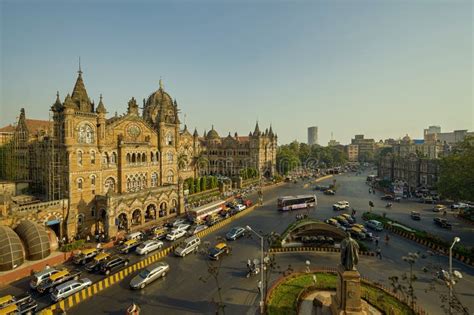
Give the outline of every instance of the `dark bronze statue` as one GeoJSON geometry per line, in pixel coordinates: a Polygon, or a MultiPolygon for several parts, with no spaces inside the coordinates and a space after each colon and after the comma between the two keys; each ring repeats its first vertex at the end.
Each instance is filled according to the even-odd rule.
{"type": "Polygon", "coordinates": [[[348,271],[357,270],[356,266],[358,263],[359,258],[358,254],[359,246],[356,240],[352,239],[349,234],[348,237],[344,239],[341,243],[341,263],[345,270],[348,271]]]}

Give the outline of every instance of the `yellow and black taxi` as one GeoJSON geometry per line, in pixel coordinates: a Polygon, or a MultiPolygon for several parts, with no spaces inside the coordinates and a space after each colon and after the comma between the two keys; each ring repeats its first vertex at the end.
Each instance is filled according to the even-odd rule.
{"type": "Polygon", "coordinates": [[[119,246],[118,250],[122,253],[126,254],[130,252],[135,250],[142,242],[137,239],[131,239],[124,242],[124,243],[119,246]]]}
{"type": "Polygon", "coordinates": [[[37,302],[29,294],[17,295],[19,296],[7,295],[0,298],[0,314],[33,314],[37,307],[37,302]]]}
{"type": "Polygon", "coordinates": [[[90,272],[97,271],[99,270],[100,266],[101,263],[107,261],[111,256],[112,255],[106,252],[102,252],[102,253],[97,254],[90,262],[85,265],[85,269],[90,272]]]}
{"type": "Polygon", "coordinates": [[[159,240],[166,238],[166,236],[168,233],[168,229],[165,227],[158,226],[153,228],[152,228],[150,232],[150,238],[156,240],[158,239],[159,240]]]}
{"type": "Polygon", "coordinates": [[[222,242],[217,244],[209,251],[209,258],[212,260],[218,260],[222,255],[226,255],[230,253],[230,249],[227,245],[226,243],[222,242]]]}
{"type": "Polygon", "coordinates": [[[96,248],[87,248],[89,249],[84,249],[82,250],[77,254],[73,256],[73,261],[74,263],[79,265],[83,265],[92,260],[96,255],[100,253],[100,250],[96,248]]]}
{"type": "Polygon", "coordinates": [[[38,293],[43,293],[47,291],[52,291],[56,286],[65,282],[72,279],[77,280],[78,280],[81,274],[81,270],[72,270],[70,271],[66,269],[64,269],[59,272],[51,275],[47,280],[40,284],[37,288],[38,293]]]}

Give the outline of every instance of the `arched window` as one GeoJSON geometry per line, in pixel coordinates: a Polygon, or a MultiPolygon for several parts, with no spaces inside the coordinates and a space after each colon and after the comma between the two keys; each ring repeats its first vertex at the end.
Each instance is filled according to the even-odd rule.
{"type": "Polygon", "coordinates": [[[132,163],[136,163],[136,155],[134,152],[132,155],[132,163]]]}
{"type": "Polygon", "coordinates": [[[113,152],[111,156],[111,162],[112,164],[116,164],[117,162],[117,153],[115,152],[113,152]]]}
{"type": "Polygon", "coordinates": [[[156,161],[158,162],[160,158],[159,152],[157,151],[155,155],[156,161]]]}
{"type": "Polygon", "coordinates": [[[77,222],[78,226],[81,226],[84,222],[84,214],[80,213],[82,214],[78,214],[77,217],[77,222]]]}
{"type": "Polygon", "coordinates": [[[78,152],[77,150],[77,161],[78,165],[82,166],[83,164],[83,152],[79,150],[78,152]]]}
{"type": "Polygon", "coordinates": [[[82,178],[78,178],[77,181],[77,188],[78,190],[82,190],[83,188],[83,180],[82,178]]]}
{"type": "Polygon", "coordinates": [[[82,143],[91,144],[94,142],[94,131],[92,127],[88,124],[84,123],[78,127],[78,143],[82,143]]]}
{"type": "Polygon", "coordinates": [[[152,174],[151,177],[151,187],[155,187],[158,186],[158,175],[156,172],[152,174]]]}
{"type": "Polygon", "coordinates": [[[90,153],[91,157],[91,164],[95,164],[96,160],[96,153],[95,151],[91,151],[90,153]]]}
{"type": "Polygon", "coordinates": [[[127,191],[131,191],[132,189],[132,183],[131,178],[127,178],[127,191]]]}
{"type": "Polygon", "coordinates": [[[167,176],[167,182],[171,184],[174,183],[174,175],[173,171],[169,170],[171,171],[168,171],[167,176]]]}
{"type": "Polygon", "coordinates": [[[91,185],[94,186],[95,186],[96,182],[96,175],[91,175],[90,177],[91,181],[91,185]]]}
{"type": "Polygon", "coordinates": [[[142,153],[141,159],[143,164],[144,163],[146,162],[146,154],[144,153],[142,153]]]}
{"type": "MultiPolygon", "coordinates": [[[[114,178],[110,177],[108,178],[107,178],[104,185],[105,191],[106,192],[110,191],[108,190],[110,189],[115,192],[115,182],[114,178]]],[[[128,185],[128,179],[127,182],[127,189],[129,188],[128,185]]]]}
{"type": "Polygon", "coordinates": [[[153,152],[151,152],[150,155],[150,160],[151,162],[155,162],[155,156],[153,152]]]}
{"type": "Polygon", "coordinates": [[[107,152],[104,152],[102,156],[102,162],[104,166],[108,166],[109,162],[109,160],[107,152]]]}
{"type": "Polygon", "coordinates": [[[174,162],[173,161],[173,154],[172,152],[168,152],[167,155],[167,161],[170,163],[174,162]]]}
{"type": "Polygon", "coordinates": [[[126,158],[127,165],[128,164],[130,164],[131,160],[131,158],[130,153],[127,153],[126,158]]]}
{"type": "Polygon", "coordinates": [[[166,136],[166,144],[169,145],[173,145],[173,137],[171,133],[168,133],[166,136]]]}

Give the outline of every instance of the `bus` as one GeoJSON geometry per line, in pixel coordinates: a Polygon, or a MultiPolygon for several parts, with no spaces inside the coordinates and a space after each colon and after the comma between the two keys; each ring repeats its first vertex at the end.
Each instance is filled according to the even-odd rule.
{"type": "Polygon", "coordinates": [[[278,210],[283,211],[298,209],[314,207],[317,205],[317,200],[316,195],[298,195],[296,196],[289,196],[279,197],[277,202],[278,210]]]}
{"type": "Polygon", "coordinates": [[[221,210],[225,208],[225,201],[220,200],[192,209],[187,211],[187,214],[190,221],[195,223],[204,222],[206,219],[206,217],[214,214],[218,214],[221,210]]]}

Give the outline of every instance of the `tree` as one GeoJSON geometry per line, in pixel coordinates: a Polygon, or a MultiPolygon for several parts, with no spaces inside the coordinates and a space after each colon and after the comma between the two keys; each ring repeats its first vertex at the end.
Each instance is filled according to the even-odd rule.
{"type": "Polygon", "coordinates": [[[445,197],[456,200],[474,200],[474,137],[467,138],[455,148],[451,155],[442,158],[439,165],[440,171],[439,179],[437,184],[437,188],[440,194],[445,197]]]}
{"type": "Polygon", "coordinates": [[[194,178],[191,177],[186,180],[188,183],[189,194],[193,194],[195,191],[194,178]]]}
{"type": "Polygon", "coordinates": [[[194,191],[197,193],[201,192],[200,180],[199,178],[195,178],[194,181],[194,191]]]}
{"type": "Polygon", "coordinates": [[[205,191],[208,187],[207,186],[207,180],[206,176],[202,176],[204,177],[201,177],[200,182],[201,191],[205,191]]]}

